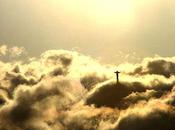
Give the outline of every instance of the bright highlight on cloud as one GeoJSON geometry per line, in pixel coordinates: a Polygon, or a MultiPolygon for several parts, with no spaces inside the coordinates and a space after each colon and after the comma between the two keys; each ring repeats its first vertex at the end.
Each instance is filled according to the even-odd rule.
{"type": "MultiPolygon", "coordinates": [[[[141,63],[135,64],[122,64],[117,67],[121,72],[120,83],[116,84],[114,72],[117,66],[111,65],[101,64],[98,60],[94,59],[89,56],[81,54],[75,51],[57,50],[49,50],[41,54],[40,58],[31,58],[27,61],[5,62],[1,60],[0,65],[0,129],[5,130],[22,130],[26,129],[39,130],[108,130],[156,130],[175,130],[175,102],[174,98],[175,94],[175,70],[174,72],[175,61],[175,57],[163,57],[145,58],[141,63]]],[[[0,47],[1,55],[5,55],[8,50],[5,45],[0,47]]],[[[18,49],[15,47],[15,52],[19,52],[24,49],[18,49]]]]}

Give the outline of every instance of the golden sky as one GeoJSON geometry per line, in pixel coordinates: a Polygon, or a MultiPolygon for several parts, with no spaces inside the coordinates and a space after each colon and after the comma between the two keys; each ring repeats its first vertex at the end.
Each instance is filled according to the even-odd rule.
{"type": "Polygon", "coordinates": [[[0,0],[0,130],[105,130],[141,130],[175,130],[175,58],[174,54],[175,28],[175,0],[0,0]],[[118,76],[113,72],[120,71],[118,76]]]}
{"type": "Polygon", "coordinates": [[[163,56],[170,56],[174,55],[174,42],[175,38],[174,36],[175,32],[174,28],[175,22],[175,3],[171,0],[24,0],[0,0],[0,43],[11,45],[16,45],[25,47],[29,54],[34,55],[38,55],[45,50],[52,49],[65,49],[70,50],[74,49],[94,57],[98,57],[106,62],[115,62],[116,60],[121,61],[125,60],[136,61],[140,57],[152,56],[156,54],[163,56]]]}

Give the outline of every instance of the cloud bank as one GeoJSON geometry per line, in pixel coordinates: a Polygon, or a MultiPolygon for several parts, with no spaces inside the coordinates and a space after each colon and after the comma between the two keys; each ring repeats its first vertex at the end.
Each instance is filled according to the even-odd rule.
{"type": "MultiPolygon", "coordinates": [[[[122,72],[120,76],[120,81],[117,85],[116,83],[114,71],[116,70],[116,66],[107,64],[103,64],[89,56],[81,54],[75,51],[57,50],[50,50],[41,54],[40,58],[29,58],[28,61],[16,61],[10,62],[0,61],[0,129],[5,130],[141,130],[139,129],[148,130],[175,130],[175,83],[175,57],[161,57],[145,58],[141,63],[135,64],[120,64],[117,68],[122,72]]],[[[0,46],[0,52],[1,56],[5,55],[8,49],[4,46],[0,46]]],[[[17,55],[18,53],[18,49],[14,49],[17,55]]]]}

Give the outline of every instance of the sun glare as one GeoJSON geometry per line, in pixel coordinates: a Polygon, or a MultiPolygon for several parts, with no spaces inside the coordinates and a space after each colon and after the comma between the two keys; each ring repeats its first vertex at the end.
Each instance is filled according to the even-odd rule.
{"type": "Polygon", "coordinates": [[[134,3],[135,5],[134,0],[73,0],[75,1],[69,0],[54,0],[57,4],[54,5],[58,5],[67,12],[69,11],[71,13],[71,17],[75,16],[78,14],[79,14],[84,17],[86,17],[91,20],[98,24],[130,24],[133,19],[134,3]]]}
{"type": "Polygon", "coordinates": [[[94,5],[93,8],[93,13],[94,13],[97,20],[98,21],[100,21],[105,24],[112,23],[121,23],[130,22],[132,20],[133,14],[133,9],[134,5],[133,4],[133,0],[93,0],[95,1],[91,1],[92,3],[90,4],[94,5]]]}
{"type": "Polygon", "coordinates": [[[93,6],[97,9],[95,10],[103,11],[100,13],[115,14],[116,12],[119,13],[125,13],[131,10],[132,6],[132,3],[134,3],[130,0],[93,0],[95,1],[91,1],[91,4],[96,6],[93,6]]]}

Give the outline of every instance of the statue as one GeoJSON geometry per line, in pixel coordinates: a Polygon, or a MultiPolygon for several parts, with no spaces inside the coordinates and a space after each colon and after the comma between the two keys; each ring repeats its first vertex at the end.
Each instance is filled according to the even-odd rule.
{"type": "Polygon", "coordinates": [[[117,85],[119,82],[119,73],[121,72],[117,71],[113,73],[116,73],[117,85]]]}

